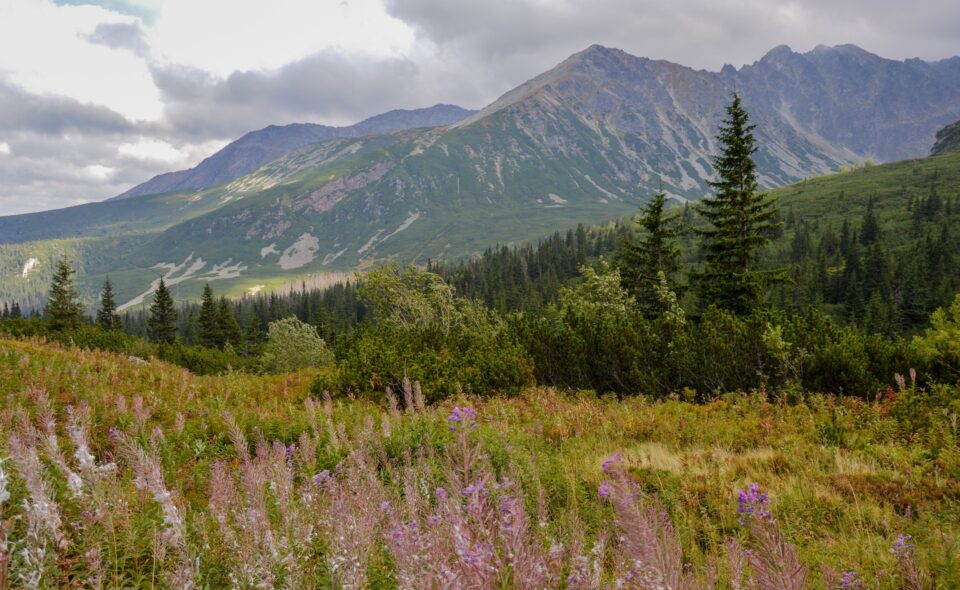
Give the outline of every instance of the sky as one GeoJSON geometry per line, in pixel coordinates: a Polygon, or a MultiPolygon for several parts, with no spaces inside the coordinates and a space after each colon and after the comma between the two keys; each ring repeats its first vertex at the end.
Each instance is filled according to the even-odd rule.
{"type": "Polygon", "coordinates": [[[594,43],[620,48],[635,55],[663,59],[697,68],[719,70],[726,62],[738,67],[756,61],[774,46],[785,44],[800,52],[821,45],[852,43],[887,58],[935,60],[960,55],[960,3],[955,0],[670,0],[82,0],[0,0],[0,216],[57,208],[109,198],[157,174],[190,167],[243,133],[272,124],[303,122],[346,125],[394,108],[419,108],[443,102],[476,109],[594,43]]]}

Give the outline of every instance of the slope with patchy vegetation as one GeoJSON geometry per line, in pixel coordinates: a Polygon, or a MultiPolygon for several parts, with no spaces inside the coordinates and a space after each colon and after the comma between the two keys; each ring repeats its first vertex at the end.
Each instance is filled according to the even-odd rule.
{"type": "Polygon", "coordinates": [[[832,588],[852,579],[870,588],[948,588],[960,583],[957,554],[960,451],[958,445],[956,390],[916,390],[908,381],[873,401],[812,396],[792,406],[776,396],[731,394],[704,405],[636,398],[624,402],[534,388],[514,399],[454,399],[426,409],[416,386],[376,399],[310,398],[311,375],[197,377],[169,365],[24,341],[0,341],[0,455],[0,586],[64,587],[80,581],[92,587],[244,587],[443,588],[644,587],[653,579],[673,581],[678,588],[733,587],[780,588],[832,588]]]}

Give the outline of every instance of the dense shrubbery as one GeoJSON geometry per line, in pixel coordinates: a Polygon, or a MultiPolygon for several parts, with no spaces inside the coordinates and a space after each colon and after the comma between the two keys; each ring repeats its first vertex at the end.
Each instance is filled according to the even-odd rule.
{"type": "Polygon", "coordinates": [[[154,343],[120,332],[104,330],[97,325],[83,324],[70,331],[52,330],[49,324],[38,318],[7,320],[0,322],[0,334],[24,338],[40,338],[67,346],[74,346],[86,350],[102,350],[143,359],[154,357],[180,366],[200,375],[220,374],[233,370],[255,370],[259,367],[258,358],[242,356],[231,350],[222,350],[194,345],[190,346],[178,342],[171,344],[154,343]]]}
{"type": "Polygon", "coordinates": [[[359,289],[374,311],[374,322],[364,324],[342,339],[337,347],[343,387],[357,391],[383,391],[387,386],[399,389],[404,378],[418,379],[425,384],[424,394],[432,400],[461,391],[471,393],[510,392],[533,383],[533,372],[529,360],[497,313],[476,302],[454,296],[454,290],[434,274],[407,267],[389,266],[366,273],[359,289]]]}
{"type": "Polygon", "coordinates": [[[539,383],[629,394],[665,395],[683,391],[694,392],[701,400],[720,392],[797,384],[812,391],[834,392],[869,397],[883,386],[892,384],[895,373],[922,366],[923,361],[906,341],[867,336],[855,328],[839,326],[833,320],[814,310],[803,316],[790,317],[760,310],[744,317],[710,307],[697,320],[686,319],[679,309],[649,320],[619,286],[618,273],[608,270],[600,274],[585,268],[585,282],[566,293],[542,315],[517,314],[511,322],[524,348],[532,356],[539,383]]]}

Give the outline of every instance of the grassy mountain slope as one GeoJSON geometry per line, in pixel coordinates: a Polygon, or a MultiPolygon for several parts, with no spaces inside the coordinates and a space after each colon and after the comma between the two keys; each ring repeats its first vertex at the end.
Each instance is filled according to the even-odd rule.
{"type": "Polygon", "coordinates": [[[272,125],[246,134],[209,157],[193,168],[159,175],[119,195],[116,199],[187,190],[198,190],[226,183],[252,172],[270,162],[308,145],[333,138],[352,137],[389,133],[412,128],[441,126],[454,123],[474,113],[454,105],[436,105],[428,108],[409,110],[395,110],[372,117],[351,126],[339,127],[311,124],[272,125]]]}
{"type": "MultiPolygon", "coordinates": [[[[820,583],[821,570],[858,572],[858,579],[881,580],[880,588],[900,587],[897,558],[890,550],[899,535],[911,535],[918,566],[931,575],[931,587],[955,587],[958,583],[954,540],[960,532],[956,510],[958,452],[951,440],[950,417],[936,412],[930,437],[910,435],[921,412],[891,395],[874,403],[818,396],[806,404],[771,403],[763,396],[728,395],[704,405],[667,401],[597,399],[595,394],[565,395],[540,387],[515,398],[457,398],[416,411],[391,413],[384,402],[335,396],[325,415],[309,397],[311,374],[196,376],[173,365],[0,338],[1,413],[18,419],[0,421],[2,455],[11,495],[0,507],[4,519],[20,523],[32,488],[24,485],[23,456],[36,449],[44,465],[45,508],[57,511],[64,524],[62,545],[47,542],[43,583],[62,588],[98,575],[110,587],[140,587],[157,578],[164,585],[185,562],[199,587],[224,587],[245,575],[271,585],[276,572],[301,574],[299,588],[331,587],[329,561],[357,558],[373,587],[395,587],[399,560],[389,558],[399,532],[410,531],[411,518],[431,544],[427,559],[411,561],[416,577],[435,564],[459,564],[451,538],[462,530],[482,540],[522,539],[525,553],[553,547],[565,577],[580,555],[612,578],[617,565],[628,561],[611,531],[621,532],[609,502],[598,493],[605,459],[618,452],[636,485],[659,497],[676,529],[662,535],[679,543],[676,570],[701,574],[712,564],[725,571],[724,537],[748,534],[738,522],[737,489],[754,480],[769,492],[771,512],[811,573],[812,588],[833,587],[833,582],[820,583]],[[476,427],[460,445],[448,419],[454,404],[477,409],[476,427]],[[60,446],[63,464],[82,476],[84,494],[71,494],[63,468],[49,468],[48,438],[60,446]],[[469,497],[487,519],[450,520],[465,511],[462,489],[480,479],[490,492],[469,497]],[[510,536],[486,532],[477,523],[497,522],[517,506],[524,520],[508,520],[510,536]],[[97,467],[112,462],[115,469],[98,471],[78,466],[72,451],[80,441],[97,467]],[[340,523],[361,523],[362,542],[343,543],[340,523]],[[283,508],[264,510],[258,520],[243,517],[257,497],[283,508]],[[253,459],[245,462],[246,440],[263,438],[253,459]],[[22,437],[23,424],[44,428],[42,437],[22,437]],[[490,472],[490,459],[513,483],[505,486],[490,472]],[[431,449],[430,459],[417,462],[414,447],[431,449]],[[595,539],[609,538],[591,558],[595,539]],[[169,539],[187,530],[180,547],[169,539]],[[499,501],[504,494],[517,494],[518,502],[499,501]],[[534,517],[542,524],[517,527],[534,517]]],[[[29,542],[26,526],[13,526],[8,540],[18,548],[29,542]]],[[[489,585],[504,588],[519,587],[516,570],[489,585]]],[[[10,579],[28,571],[21,558],[10,561],[10,579]]],[[[559,575],[544,587],[562,587],[559,575]]]]}
{"type": "Polygon", "coordinates": [[[936,136],[936,142],[931,152],[932,155],[938,155],[947,153],[960,151],[960,120],[940,130],[936,136]]]}

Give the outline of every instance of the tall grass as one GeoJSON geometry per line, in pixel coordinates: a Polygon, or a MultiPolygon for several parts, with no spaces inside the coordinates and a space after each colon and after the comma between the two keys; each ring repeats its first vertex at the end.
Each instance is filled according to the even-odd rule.
{"type": "Polygon", "coordinates": [[[814,397],[797,406],[774,401],[764,394],[733,394],[709,404],[610,400],[535,389],[516,399],[460,399],[427,408],[416,383],[405,382],[399,397],[387,390],[381,400],[309,396],[310,375],[198,377],[160,363],[143,364],[104,353],[61,350],[37,343],[4,341],[0,351],[0,587],[329,588],[947,588],[959,583],[953,540],[960,529],[956,414],[940,412],[919,436],[897,401],[923,392],[892,393],[873,402],[814,397]]]}

